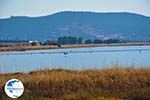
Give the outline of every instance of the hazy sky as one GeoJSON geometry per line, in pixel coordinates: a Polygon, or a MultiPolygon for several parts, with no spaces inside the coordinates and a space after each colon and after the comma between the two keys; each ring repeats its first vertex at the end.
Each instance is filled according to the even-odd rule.
{"type": "Polygon", "coordinates": [[[140,14],[148,16],[150,16],[150,0],[0,0],[0,18],[4,18],[12,16],[39,16],[48,15],[56,12],[63,11],[85,11],[104,12],[131,12],[140,14]]]}

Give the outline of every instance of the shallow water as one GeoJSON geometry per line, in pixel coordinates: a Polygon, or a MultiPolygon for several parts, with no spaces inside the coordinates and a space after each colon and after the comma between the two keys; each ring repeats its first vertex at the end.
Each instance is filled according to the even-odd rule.
{"type": "Polygon", "coordinates": [[[139,67],[150,67],[150,46],[114,46],[110,47],[99,47],[81,48],[63,49],[43,50],[20,51],[18,52],[0,52],[0,71],[1,73],[10,72],[26,72],[34,70],[49,68],[56,68],[75,69],[83,69],[100,68],[109,67],[113,65],[119,65],[128,67],[132,66],[139,67]]]}

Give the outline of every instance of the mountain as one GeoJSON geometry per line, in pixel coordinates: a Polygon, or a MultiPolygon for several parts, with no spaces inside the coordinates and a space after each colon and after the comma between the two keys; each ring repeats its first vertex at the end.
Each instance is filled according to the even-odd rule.
{"type": "Polygon", "coordinates": [[[61,12],[46,16],[38,17],[28,17],[20,16],[16,17],[12,16],[11,18],[4,19],[0,19],[0,40],[44,40],[53,39],[57,38],[61,36],[73,36],[85,38],[98,38],[103,39],[116,38],[125,40],[144,41],[150,40],[150,17],[145,16],[136,14],[123,12],[117,13],[104,13],[84,12],[75,12],[68,11],[64,12],[61,12]]]}

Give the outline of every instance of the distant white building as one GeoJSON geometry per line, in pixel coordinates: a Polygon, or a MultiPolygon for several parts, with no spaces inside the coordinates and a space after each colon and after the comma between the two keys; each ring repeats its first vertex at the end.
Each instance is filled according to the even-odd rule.
{"type": "Polygon", "coordinates": [[[28,41],[29,44],[33,46],[38,45],[40,45],[40,42],[36,40],[37,41],[28,41]]]}

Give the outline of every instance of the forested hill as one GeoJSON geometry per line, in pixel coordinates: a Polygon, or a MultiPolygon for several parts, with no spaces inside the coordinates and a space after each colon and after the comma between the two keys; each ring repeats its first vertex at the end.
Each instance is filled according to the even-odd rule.
{"type": "Polygon", "coordinates": [[[114,38],[126,40],[140,40],[138,41],[150,40],[150,17],[148,17],[136,14],[121,12],[123,13],[104,13],[84,12],[73,12],[65,11],[67,12],[62,12],[53,14],[51,15],[39,17],[13,17],[5,19],[0,19],[0,40],[45,40],[57,38],[61,36],[72,36],[86,38],[92,38],[107,39],[114,38]]]}

